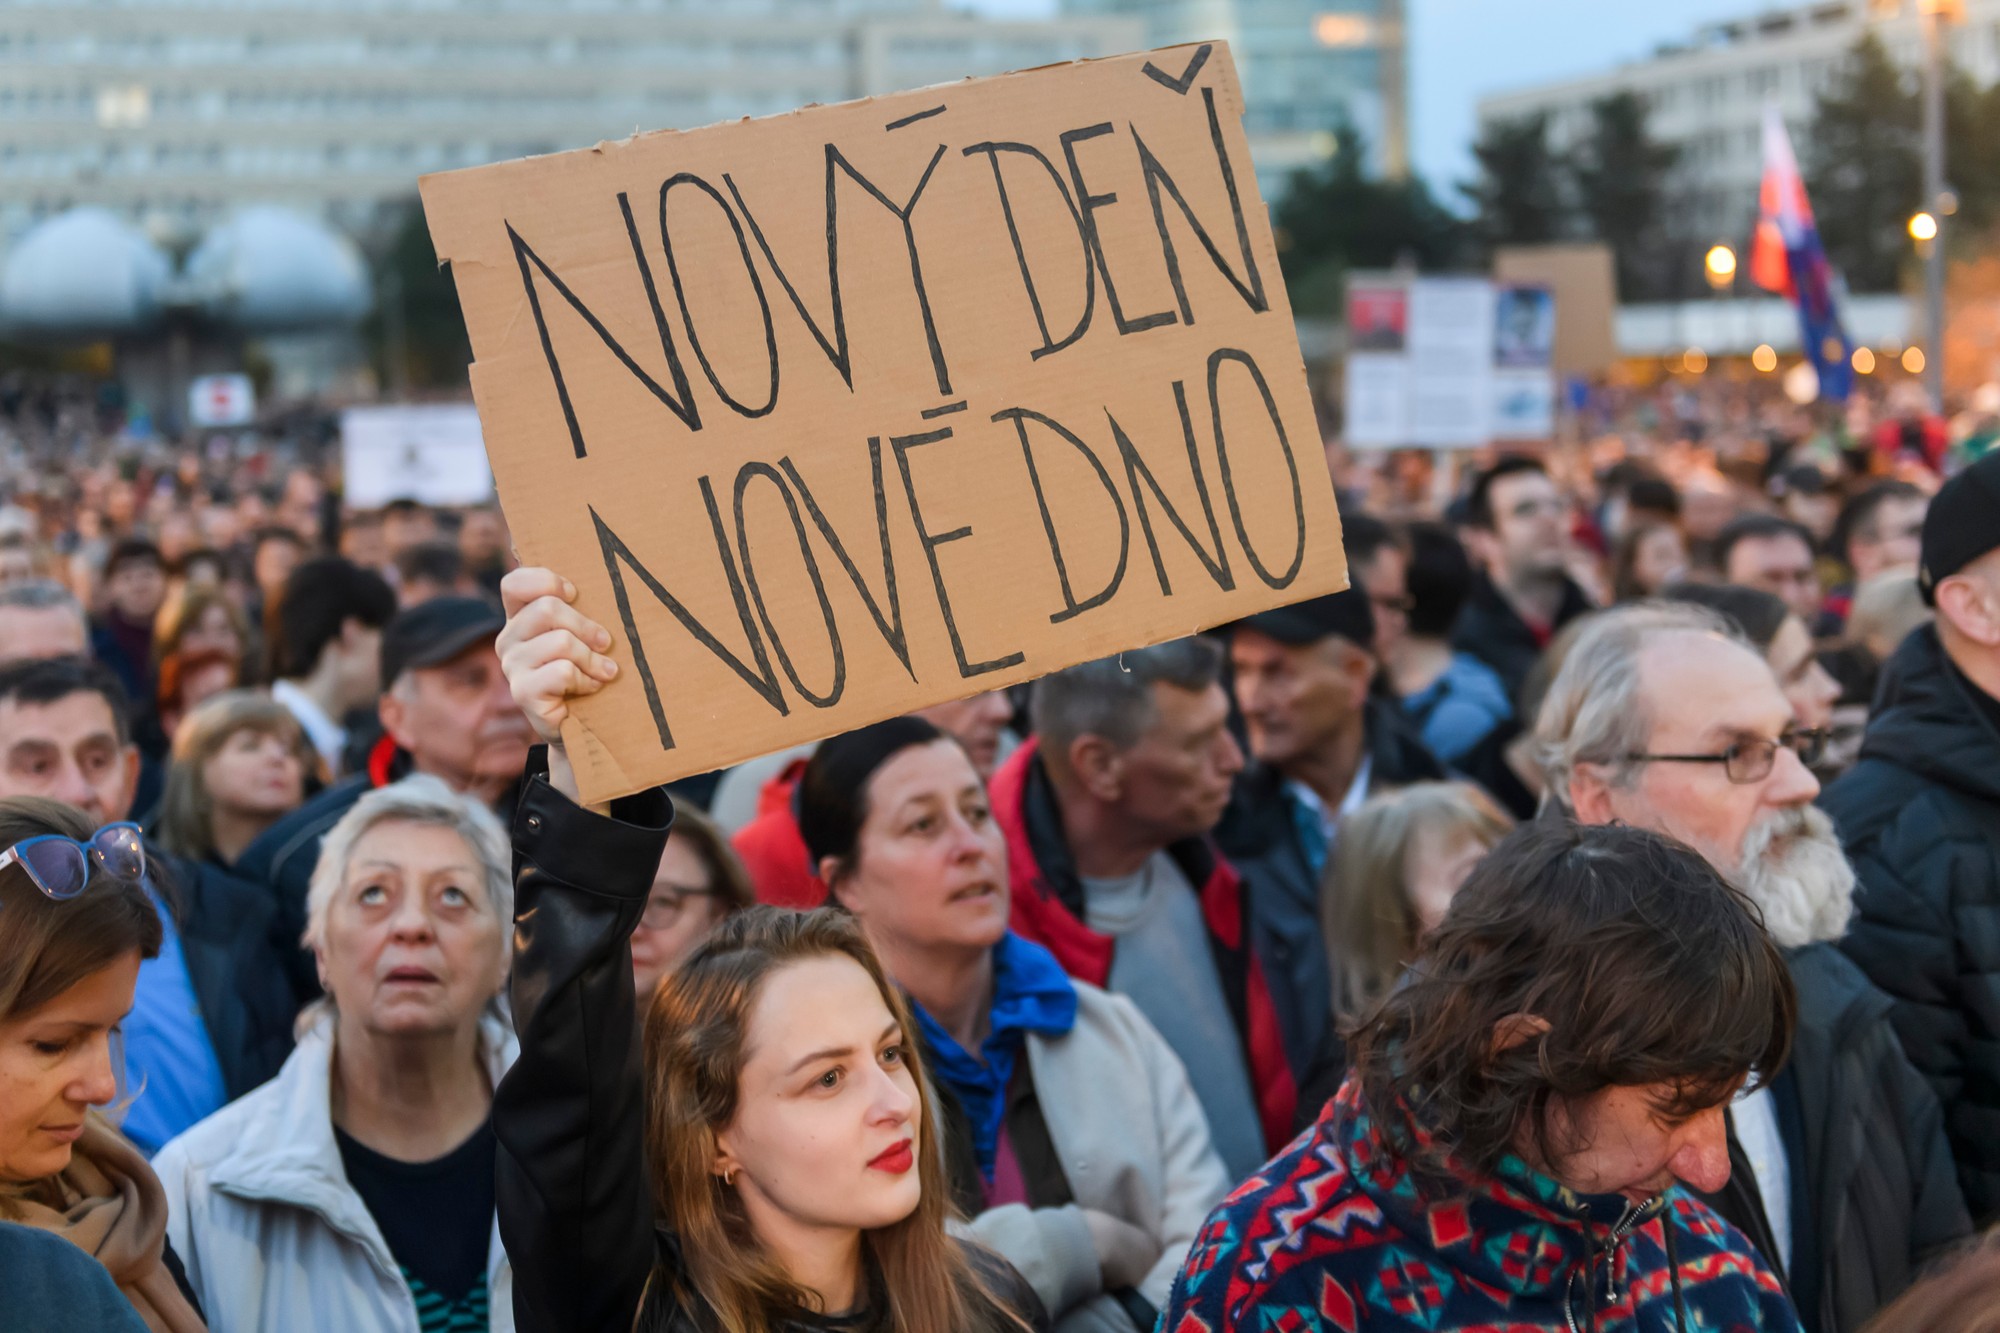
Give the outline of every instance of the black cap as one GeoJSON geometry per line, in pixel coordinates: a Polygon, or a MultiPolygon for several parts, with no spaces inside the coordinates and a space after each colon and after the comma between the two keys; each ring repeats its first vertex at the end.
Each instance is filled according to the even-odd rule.
{"type": "Polygon", "coordinates": [[[493,640],[505,624],[501,610],[482,598],[462,596],[439,596],[400,611],[384,629],[381,644],[381,676],[385,689],[408,670],[441,665],[480,642],[493,640]]]}
{"type": "Polygon", "coordinates": [[[1946,483],[1929,503],[1922,531],[1919,585],[1925,603],[1934,605],[1936,586],[1941,582],[2000,545],[2000,451],[1990,452],[1946,483]]]}
{"type": "Polygon", "coordinates": [[[1340,637],[1366,650],[1373,651],[1375,622],[1372,606],[1367,596],[1357,588],[1349,589],[1253,615],[1235,623],[1232,628],[1249,628],[1287,645],[1302,646],[1313,644],[1330,637],[1340,637]]]}

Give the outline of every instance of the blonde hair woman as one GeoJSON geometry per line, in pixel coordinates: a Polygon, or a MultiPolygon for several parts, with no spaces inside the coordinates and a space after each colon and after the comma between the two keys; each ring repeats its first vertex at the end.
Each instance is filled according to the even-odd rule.
{"type": "Polygon", "coordinates": [[[1463,782],[1426,782],[1377,795],[1342,821],[1321,896],[1323,928],[1331,967],[1334,1020],[1327,1040],[1304,1079],[1299,1108],[1301,1123],[1309,1123],[1338,1087],[1346,1069],[1345,1033],[1364,1020],[1395,986],[1423,936],[1439,923],[1475,863],[1505,836],[1514,823],[1483,790],[1463,782]]]}
{"type": "Polygon", "coordinates": [[[267,695],[235,689],[210,698],[191,712],[175,733],[157,834],[162,847],[180,856],[229,868],[251,841],[303,801],[305,777],[316,761],[302,730],[290,711],[267,695]]]}

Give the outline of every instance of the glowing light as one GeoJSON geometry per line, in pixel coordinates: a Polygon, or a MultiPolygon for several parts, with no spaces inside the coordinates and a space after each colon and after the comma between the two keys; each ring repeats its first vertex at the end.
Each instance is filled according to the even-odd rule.
{"type": "Polygon", "coordinates": [[[1761,373],[1769,373],[1777,369],[1778,359],[1775,350],[1768,344],[1761,344],[1751,353],[1751,361],[1754,368],[1761,373]]]}
{"type": "Polygon", "coordinates": [[[1717,244],[1708,251],[1705,258],[1705,267],[1712,281],[1719,283],[1727,283],[1737,272],[1737,258],[1733,250],[1727,245],[1717,244]]]}
{"type": "Polygon", "coordinates": [[[1314,34],[1321,45],[1331,48],[1351,48],[1369,46],[1373,40],[1373,25],[1367,15],[1354,13],[1321,13],[1314,21],[1314,34]]]}
{"type": "Polygon", "coordinates": [[[1876,357],[1872,350],[1866,347],[1859,347],[1854,350],[1851,359],[1852,368],[1859,374],[1872,374],[1876,368],[1876,357]]]}
{"type": "Polygon", "coordinates": [[[1683,354],[1683,365],[1686,372],[1699,375],[1706,371],[1709,364],[1709,358],[1704,350],[1698,347],[1689,347],[1683,354]]]}
{"type": "Polygon", "coordinates": [[[1930,212],[1918,212],[1911,217],[1908,224],[1908,231],[1912,238],[1919,242],[1928,242],[1934,240],[1938,234],[1938,221],[1930,212]]]}
{"type": "Polygon", "coordinates": [[[1926,364],[1926,358],[1921,348],[1912,345],[1904,351],[1901,358],[1901,365],[1906,372],[1913,375],[1922,374],[1926,364]]]}

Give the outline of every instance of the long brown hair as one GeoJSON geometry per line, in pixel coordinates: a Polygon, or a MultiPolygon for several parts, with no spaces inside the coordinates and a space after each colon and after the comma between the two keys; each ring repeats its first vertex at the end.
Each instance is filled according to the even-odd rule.
{"type": "Polygon", "coordinates": [[[689,1296],[710,1308],[724,1333],[766,1333],[787,1308],[813,1308],[816,1299],[791,1279],[755,1237],[737,1196],[713,1171],[718,1135],[734,1120],[752,1009],[765,979],[788,964],[816,957],[847,956],[864,968],[908,1038],[904,1057],[916,1084],[920,1116],[919,1203],[911,1215],[894,1224],[863,1233],[865,1251],[880,1276],[889,1327],[900,1333],[955,1333],[1014,1320],[974,1272],[961,1248],[944,1233],[949,1206],[938,1128],[908,1006],[893,987],[854,919],[833,909],[802,912],[759,906],[727,917],[660,986],[652,1002],[644,1034],[648,1160],[655,1206],[679,1240],[689,1296]]]}
{"type": "Polygon", "coordinates": [[[1434,1136],[1431,1148],[1405,1144],[1414,1163],[1428,1175],[1450,1176],[1449,1155],[1487,1172],[1527,1141],[1547,1164],[1559,1165],[1579,1145],[1558,1141],[1549,1112],[1557,1101],[1574,1102],[1613,1086],[1666,1086],[1674,1090],[1666,1114],[1690,1114],[1725,1102],[1748,1075],[1760,1083],[1773,1078],[1789,1053],[1797,1003],[1789,969],[1750,905],[1696,852],[1665,836],[1617,825],[1584,827],[1546,816],[1511,833],[1476,866],[1440,926],[1425,938],[1407,983],[1392,992],[1352,1039],[1353,1067],[1371,1113],[1393,1127],[1399,1107],[1434,1136]],[[1503,1049],[1494,1040],[1501,1022],[1523,1016],[1542,1017],[1552,1025],[1537,1038],[1503,1049]]]}
{"type": "MultiPolygon", "coordinates": [[[[97,870],[76,897],[57,902],[42,894],[19,865],[0,870],[0,1023],[20,1020],[136,950],[144,960],[157,957],[164,933],[160,918],[143,888],[97,870]]],[[[0,798],[0,849],[10,848],[27,838],[53,833],[87,841],[95,830],[88,819],[73,807],[41,797],[0,798]]],[[[41,1189],[40,1183],[0,1185],[0,1219],[18,1215],[14,1200],[41,1189]]]]}

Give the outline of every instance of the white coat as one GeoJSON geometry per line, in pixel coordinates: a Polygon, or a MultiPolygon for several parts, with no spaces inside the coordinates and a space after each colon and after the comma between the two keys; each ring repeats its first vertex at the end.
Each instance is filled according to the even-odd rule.
{"type": "MultiPolygon", "coordinates": [[[[331,1118],[331,1073],[334,1023],[330,1013],[308,1029],[276,1077],[186,1131],[163,1148],[152,1164],[168,1197],[168,1238],[181,1259],[214,1333],[421,1333],[414,1299],[373,1217],[346,1177],[331,1118]]],[[[514,1328],[510,1272],[495,1221],[489,1248],[488,1281],[491,1333],[511,1333],[514,1328]]],[[[505,1025],[491,1017],[480,1020],[480,1055],[494,1084],[515,1058],[518,1043],[505,1025]]]]}
{"type": "Polygon", "coordinates": [[[1036,1290],[1054,1319],[1056,1333],[1132,1333],[1132,1321],[1114,1299],[1102,1293],[1101,1272],[1082,1210],[1101,1211],[1141,1228],[1161,1245],[1159,1257],[1136,1291],[1158,1310],[1166,1307],[1174,1278],[1208,1214],[1228,1193],[1231,1182],[1212,1144],[1208,1123],[1179,1058],[1130,1000],[1077,981],[1078,1017],[1070,1032],[1054,1036],[1029,1031],[1024,1043],[1041,1112],[1075,1203],[1048,1209],[1006,1204],[981,1213],[962,1229],[1012,1263],[1036,1290]]]}

